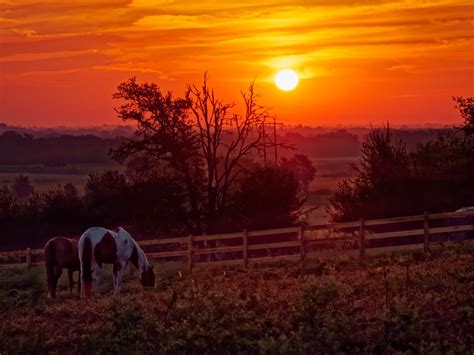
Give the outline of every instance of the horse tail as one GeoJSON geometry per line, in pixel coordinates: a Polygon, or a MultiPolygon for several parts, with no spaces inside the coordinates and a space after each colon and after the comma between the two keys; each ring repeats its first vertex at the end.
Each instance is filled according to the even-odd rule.
{"type": "Polygon", "coordinates": [[[48,290],[48,296],[55,298],[55,289],[54,284],[56,260],[56,245],[54,240],[52,240],[45,246],[45,256],[47,276],[48,290]]]}
{"type": "Polygon", "coordinates": [[[90,239],[86,236],[82,247],[81,256],[81,275],[83,282],[84,291],[86,296],[91,296],[92,284],[92,244],[90,239]]]}

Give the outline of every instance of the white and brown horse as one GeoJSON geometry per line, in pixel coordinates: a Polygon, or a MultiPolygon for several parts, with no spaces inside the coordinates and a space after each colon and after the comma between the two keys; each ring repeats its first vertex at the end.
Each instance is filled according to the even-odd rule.
{"type": "Polygon", "coordinates": [[[81,265],[81,277],[85,296],[90,297],[92,293],[93,280],[94,281],[95,291],[98,295],[102,264],[113,264],[113,277],[114,295],[120,291],[124,271],[129,261],[139,270],[141,282],[144,287],[154,287],[155,283],[155,277],[152,266],[149,263],[143,251],[138,244],[127,231],[122,228],[114,231],[99,227],[93,227],[85,231],[80,238],[78,243],[79,251],[79,257],[81,265]]]}
{"type": "MultiPolygon", "coordinates": [[[[58,281],[64,268],[68,270],[69,285],[70,293],[72,293],[72,289],[74,285],[73,276],[73,271],[80,271],[80,263],[78,249],[78,243],[77,239],[71,239],[63,237],[53,237],[45,245],[44,250],[45,262],[47,274],[48,292],[48,298],[56,298],[56,289],[58,281]]],[[[78,278],[78,295],[80,290],[80,275],[78,278]]]]}

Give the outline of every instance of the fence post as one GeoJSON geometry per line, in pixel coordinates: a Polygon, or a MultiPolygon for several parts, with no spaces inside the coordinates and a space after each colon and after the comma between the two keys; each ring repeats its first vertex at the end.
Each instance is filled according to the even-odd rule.
{"type": "Polygon", "coordinates": [[[191,234],[189,235],[188,236],[188,269],[191,273],[192,270],[193,264],[192,258],[193,248],[193,242],[192,240],[193,238],[191,234]]]}
{"type": "Polygon", "coordinates": [[[360,229],[359,233],[360,237],[360,241],[359,258],[362,260],[364,256],[365,252],[365,222],[363,218],[361,218],[360,221],[360,229]]]}
{"type": "Polygon", "coordinates": [[[244,229],[243,232],[243,265],[244,269],[247,269],[248,265],[248,233],[246,229],[244,229]]]}
{"type": "Polygon", "coordinates": [[[429,250],[429,227],[428,223],[429,219],[429,216],[427,212],[424,212],[424,252],[428,252],[429,250]]]}
{"type": "Polygon", "coordinates": [[[302,225],[301,226],[300,225],[298,233],[298,237],[300,241],[300,261],[303,262],[305,257],[306,252],[305,249],[304,229],[302,225]]]}
{"type": "Polygon", "coordinates": [[[26,262],[28,270],[30,270],[31,266],[31,248],[27,248],[26,251],[26,262]]]}

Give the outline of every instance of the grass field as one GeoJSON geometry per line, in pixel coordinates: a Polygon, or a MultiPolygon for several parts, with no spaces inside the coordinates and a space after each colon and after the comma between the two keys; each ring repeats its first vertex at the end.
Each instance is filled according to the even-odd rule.
{"type": "Polygon", "coordinates": [[[183,277],[178,277],[176,264],[154,264],[157,271],[157,289],[145,290],[127,273],[123,293],[116,297],[111,295],[110,267],[102,286],[103,296],[94,300],[78,300],[67,293],[63,279],[58,300],[50,301],[45,298],[45,277],[43,268],[24,270],[0,270],[0,313],[0,353],[36,352],[167,353],[389,353],[472,353],[474,346],[474,250],[471,244],[458,247],[440,249],[429,255],[417,252],[367,258],[363,265],[354,259],[307,259],[303,265],[282,262],[259,265],[247,271],[236,268],[198,268],[191,275],[183,272],[183,277]]]}

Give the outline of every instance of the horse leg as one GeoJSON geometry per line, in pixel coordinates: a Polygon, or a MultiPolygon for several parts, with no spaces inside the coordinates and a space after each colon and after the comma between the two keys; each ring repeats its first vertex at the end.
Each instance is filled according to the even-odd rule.
{"type": "Polygon", "coordinates": [[[114,295],[117,295],[120,291],[122,283],[124,269],[127,266],[119,263],[115,263],[113,266],[113,272],[114,278],[113,276],[114,282],[114,295]]]}
{"type": "Polygon", "coordinates": [[[52,286],[54,275],[54,271],[52,276],[50,273],[48,269],[47,271],[47,283],[48,289],[47,298],[50,299],[55,298],[53,297],[52,286]]]}
{"type": "Polygon", "coordinates": [[[113,267],[113,281],[114,295],[115,293],[117,281],[117,264],[114,264],[113,267]]]}
{"type": "Polygon", "coordinates": [[[95,292],[99,297],[100,293],[100,284],[101,270],[102,264],[98,263],[94,263],[93,272],[93,278],[95,289],[94,293],[95,292]]]}
{"type": "Polygon", "coordinates": [[[80,269],[78,273],[77,290],[77,297],[80,297],[81,289],[81,274],[80,269]]]}
{"type": "Polygon", "coordinates": [[[68,269],[68,275],[69,285],[70,295],[72,295],[72,292],[74,284],[73,275],[73,271],[72,269],[68,269]]]}
{"type": "Polygon", "coordinates": [[[58,282],[59,279],[62,274],[62,267],[58,266],[55,269],[55,270],[52,282],[51,291],[52,298],[55,298],[56,296],[56,290],[58,282]]]}

